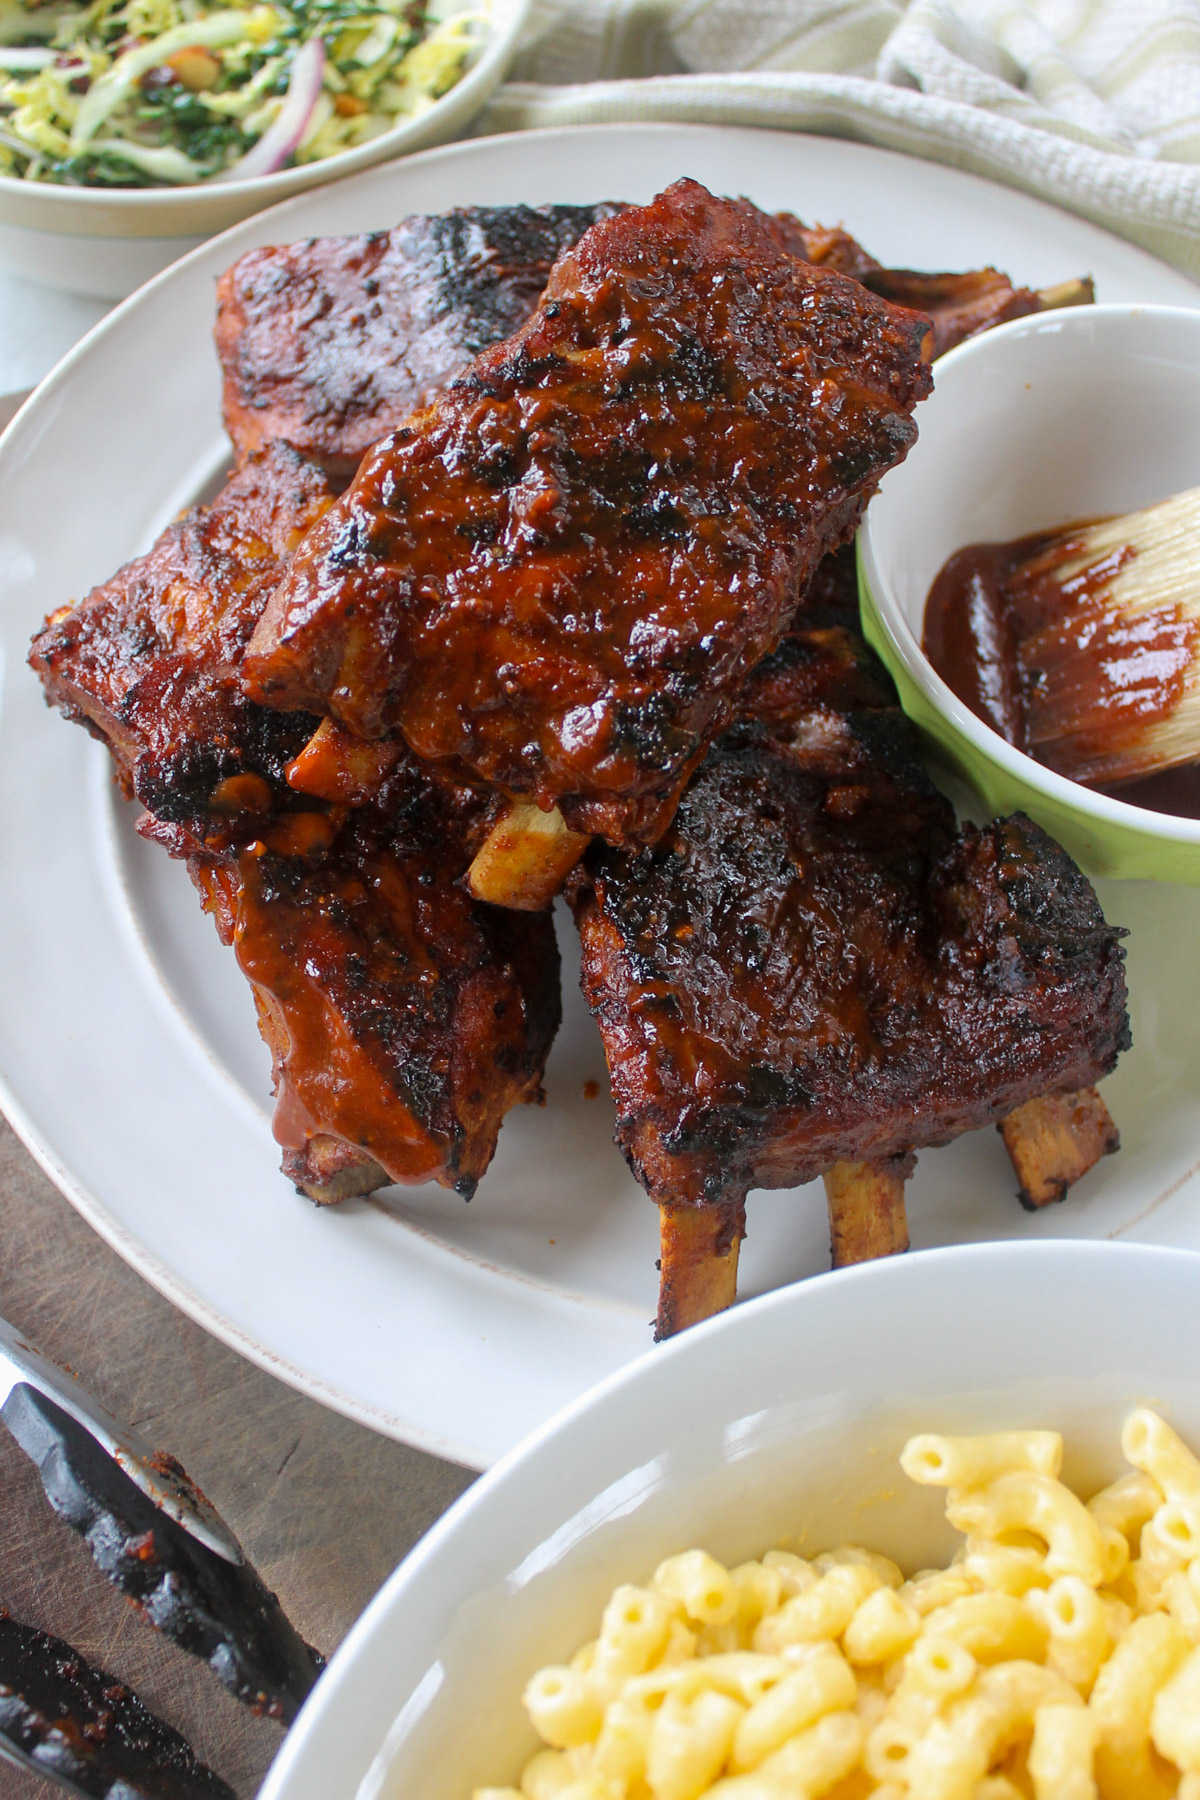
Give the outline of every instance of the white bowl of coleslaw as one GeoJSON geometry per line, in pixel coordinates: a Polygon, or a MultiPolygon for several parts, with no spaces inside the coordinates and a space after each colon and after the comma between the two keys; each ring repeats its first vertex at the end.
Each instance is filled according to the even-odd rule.
{"type": "Polygon", "coordinates": [[[172,0],[95,0],[85,9],[49,0],[0,0],[0,265],[55,286],[104,298],[122,298],[205,238],[303,189],[462,134],[503,77],[523,28],[530,0],[172,0]]]}
{"type": "Polygon", "coordinates": [[[594,1631],[604,1605],[619,1583],[646,1583],[661,1560],[698,1546],[729,1566],[778,1546],[806,1557],[850,1541],[893,1558],[906,1573],[947,1561],[958,1540],[942,1518],[943,1493],[904,1480],[897,1462],[910,1435],[1060,1430],[1067,1440],[1063,1479],[1087,1497],[1121,1474],[1120,1431],[1136,1408],[1150,1406],[1200,1450],[1200,1256],[1147,1246],[1045,1241],[952,1248],[861,1266],[768,1295],[683,1334],[584,1396],[479,1480],[407,1558],[352,1630],[286,1741],[259,1800],[468,1800],[476,1786],[511,1790],[537,1742],[520,1700],[527,1681],[546,1664],[565,1664],[594,1631]]]}

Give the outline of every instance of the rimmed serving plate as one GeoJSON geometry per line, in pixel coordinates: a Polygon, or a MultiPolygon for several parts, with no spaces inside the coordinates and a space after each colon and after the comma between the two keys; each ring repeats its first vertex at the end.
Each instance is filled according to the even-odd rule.
{"type": "MultiPolygon", "coordinates": [[[[104,750],[44,708],[24,650],[43,614],[108,576],[214,479],[226,459],[211,333],[213,280],[241,252],[261,243],[385,226],[404,214],[463,204],[645,198],[680,175],[827,223],[843,221],[884,261],[934,268],[996,264],[1035,286],[1090,271],[1102,298],[1200,304],[1188,279],[1096,228],[980,179],[863,146],[805,136],[699,127],[613,125],[480,140],[409,158],[291,200],[205,245],[116,310],[62,363],[0,444],[0,1069],[5,1109],[38,1159],[97,1230],[156,1286],[233,1346],[319,1400],[390,1434],[476,1466],[488,1463],[559,1406],[645,1349],[656,1295],[657,1216],[613,1147],[600,1044],[576,992],[571,928],[565,930],[567,1020],[548,1069],[546,1108],[523,1110],[505,1125],[496,1162],[469,1207],[437,1187],[402,1190],[321,1212],[283,1182],[270,1130],[269,1071],[246,986],[201,913],[184,869],[134,836],[132,811],[113,796],[104,750]]],[[[1173,887],[1105,884],[1101,898],[1110,917],[1127,927],[1135,1045],[1105,1089],[1126,1146],[1046,1215],[1023,1214],[998,1136],[989,1130],[922,1156],[908,1193],[914,1246],[1025,1236],[1121,1236],[1200,1247],[1200,977],[1190,950],[1200,926],[1200,894],[1173,887]]],[[[820,1184],[808,1192],[752,1195],[741,1289],[751,1295],[823,1269],[829,1260],[820,1184]]]]}

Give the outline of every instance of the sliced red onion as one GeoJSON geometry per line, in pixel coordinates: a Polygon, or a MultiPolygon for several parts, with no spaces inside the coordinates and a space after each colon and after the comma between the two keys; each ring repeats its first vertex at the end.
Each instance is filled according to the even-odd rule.
{"type": "Polygon", "coordinates": [[[272,173],[281,168],[302,140],[322,91],[326,54],[323,39],[315,37],[304,44],[293,59],[288,87],[279,116],[263,135],[238,161],[212,179],[216,182],[256,178],[272,173]]]}

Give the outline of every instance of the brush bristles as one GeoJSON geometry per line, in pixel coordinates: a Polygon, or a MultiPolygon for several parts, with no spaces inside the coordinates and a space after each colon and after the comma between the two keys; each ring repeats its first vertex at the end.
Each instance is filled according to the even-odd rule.
{"type": "Polygon", "coordinates": [[[1076,780],[1093,785],[1117,783],[1200,760],[1200,488],[1139,512],[1072,530],[1043,545],[1018,576],[1023,585],[1045,564],[1042,591],[1051,583],[1062,598],[1047,621],[1020,638],[1018,647],[1030,749],[1047,765],[1076,780]]]}

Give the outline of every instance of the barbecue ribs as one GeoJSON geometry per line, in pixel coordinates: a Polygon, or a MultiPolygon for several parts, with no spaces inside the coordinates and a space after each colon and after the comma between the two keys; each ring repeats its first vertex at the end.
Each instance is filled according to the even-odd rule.
{"type": "Polygon", "coordinates": [[[767,215],[682,182],[647,208],[484,208],[403,223],[391,232],[251,252],[221,280],[217,336],[239,476],[110,583],[49,621],[32,654],[51,699],[110,743],[122,786],[147,809],[139,828],[186,861],[206,905],[250,980],[275,1068],[285,1170],[316,1199],[429,1177],[471,1192],[509,1104],[534,1097],[558,1016],[557,957],[548,919],[476,905],[461,880],[481,840],[510,865],[535,839],[533,876],[575,860],[592,832],[607,836],[573,884],[589,994],[606,1037],[626,1154],[663,1208],[663,1332],[727,1303],[746,1187],[825,1172],[839,1257],[904,1247],[902,1186],[914,1147],[999,1118],[1031,1204],[1056,1197],[1116,1136],[1090,1083],[1125,1041],[1120,953],[1079,873],[1025,820],[962,834],[920,770],[888,680],[855,634],[841,558],[820,556],[848,535],[880,473],[906,451],[931,352],[1046,302],[990,270],[946,277],[883,269],[846,234],[767,215]],[[800,622],[769,652],[815,567],[800,622]],[[662,830],[690,777],[678,819],[654,851],[637,849],[662,830]],[[342,501],[332,494],[386,432],[342,501]]]}
{"type": "Polygon", "coordinates": [[[635,854],[594,842],[573,882],[572,900],[582,940],[584,991],[603,1035],[618,1117],[618,1141],[637,1177],[665,1210],[660,1336],[732,1297],[733,1259],[718,1271],[743,1231],[745,1194],[753,1186],[793,1186],[847,1164],[866,1165],[900,1194],[915,1149],[1007,1117],[1033,1098],[1090,1088],[1129,1043],[1119,932],[1107,926],[1090,886],[1062,850],[1023,815],[963,830],[917,760],[915,739],[884,674],[838,610],[813,603],[747,687],[741,721],[714,743],[659,844],[635,854]]]}
{"type": "Polygon", "coordinates": [[[409,758],[394,769],[372,806],[350,810],[323,852],[313,857],[276,852],[258,841],[229,861],[193,862],[194,878],[225,942],[231,942],[254,991],[262,1033],[274,1056],[277,1099],[275,1125],[287,1175],[314,1198],[333,1199],[383,1183],[437,1180],[469,1198],[491,1159],[502,1119],[512,1105],[539,1098],[541,1075],[560,1017],[559,959],[550,916],[513,914],[480,906],[460,886],[479,809],[474,794],[432,780],[409,758]]]}
{"type": "Polygon", "coordinates": [[[211,507],[194,509],[164,532],[149,553],[129,565],[77,605],[60,608],[35,639],[30,659],[51,702],[109,744],[123,790],[148,810],[147,830],[179,856],[224,848],[251,836],[281,809],[304,805],[287,787],[283,772],[316,728],[316,719],[268,712],[245,699],[237,671],[247,640],[298,541],[330,505],[333,496],[321,472],[285,447],[275,446],[232,479],[211,507]]]}
{"type": "Polygon", "coordinates": [[[481,207],[404,220],[390,231],[262,248],[244,255],[219,281],[216,341],[224,375],[224,418],[240,462],[272,440],[283,440],[320,463],[335,481],[347,481],[365,451],[460,373],[476,354],[508,336],[532,314],[556,259],[591,225],[619,209],[605,206],[481,207]]]}
{"type": "MultiPolygon", "coordinates": [[[[596,207],[480,208],[404,221],[388,234],[313,240],[250,252],[219,283],[217,341],[224,372],[226,426],[241,456],[268,434],[317,457],[339,484],[348,479],[369,443],[404,422],[408,406],[430,398],[466,367],[472,355],[517,329],[533,310],[555,254],[567,249],[588,226],[623,209],[613,202],[596,207]]],[[[932,316],[936,354],[993,324],[1051,303],[1048,297],[1015,286],[996,270],[929,276],[885,269],[843,230],[805,226],[788,213],[759,219],[786,253],[832,269],[932,316]]],[[[475,897],[523,909],[543,908],[586,845],[588,834],[570,831],[560,812],[518,799],[501,811],[468,876],[475,897]]],[[[339,782],[363,796],[363,758],[352,736],[328,723],[319,752],[326,771],[338,756],[354,769],[339,782]]],[[[1054,305],[1091,297],[1088,283],[1069,283],[1054,291],[1054,305]]]]}
{"type": "MultiPolygon", "coordinates": [[[[481,207],[403,219],[392,231],[303,241],[249,251],[219,281],[216,342],[222,366],[225,423],[241,462],[272,439],[286,442],[321,464],[336,483],[345,484],[369,446],[404,423],[410,411],[432,399],[480,353],[524,324],[537,305],[554,261],[590,226],[622,209],[611,202],[595,206],[481,207]]],[[[884,268],[843,230],[804,225],[790,215],[778,215],[777,241],[790,253],[858,280],[880,296],[928,315],[933,320],[935,356],[996,323],[1041,309],[1046,298],[993,269],[933,275],[884,268]]]]}
{"type": "Polygon", "coordinates": [[[1044,293],[1014,285],[1008,276],[993,268],[957,273],[934,273],[884,267],[842,228],[808,227],[789,214],[779,214],[776,223],[784,247],[814,264],[846,274],[885,300],[925,313],[933,324],[933,354],[935,358],[974,335],[999,324],[1052,306],[1089,302],[1094,296],[1090,279],[1065,283],[1044,293]]]}
{"type": "Polygon", "coordinates": [[[915,434],[910,410],[929,388],[927,321],[876,299],[854,281],[797,262],[749,203],[719,200],[685,180],[644,208],[629,208],[594,226],[556,263],[538,311],[514,337],[481,356],[439,400],[367,454],[350,489],[310,533],[251,640],[244,666],[250,695],[277,707],[328,714],[366,740],[399,731],[419,756],[561,811],[571,829],[623,842],[654,839],[710,737],[729,720],[750,667],[773,645],[822,553],[849,536],[878,477],[903,456],[915,434]]]}
{"type": "Polygon", "coordinates": [[[211,507],[195,509],[111,581],[49,620],[30,653],[50,699],[109,743],[123,790],[148,809],[139,828],[188,861],[193,880],[254,989],[261,1029],[273,1053],[278,1101],[275,1124],[287,1173],[315,1199],[334,1199],[384,1182],[436,1179],[469,1195],[490,1159],[503,1114],[517,1101],[535,1098],[560,1011],[557,952],[549,919],[501,914],[473,903],[458,885],[482,823],[475,794],[421,769],[408,754],[394,757],[371,806],[352,810],[295,790],[285,776],[318,724],[312,716],[271,713],[246,699],[237,676],[244,647],[298,540],[331,502],[324,475],[289,449],[272,445],[234,477],[211,507]]]}

